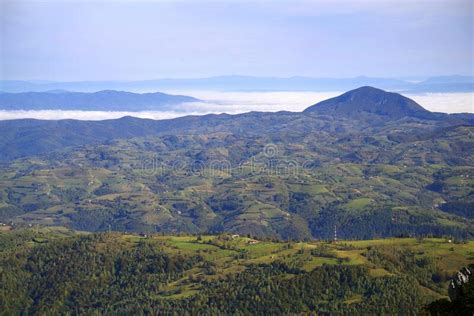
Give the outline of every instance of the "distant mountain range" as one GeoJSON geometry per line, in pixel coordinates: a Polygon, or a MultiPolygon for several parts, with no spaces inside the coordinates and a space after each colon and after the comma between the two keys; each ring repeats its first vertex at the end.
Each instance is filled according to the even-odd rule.
{"type": "MultiPolygon", "coordinates": [[[[326,100],[309,107],[301,113],[281,111],[276,113],[252,112],[236,115],[221,114],[219,115],[187,116],[174,119],[161,120],[141,119],[129,117],[114,120],[94,121],[62,120],[57,121],[24,119],[18,120],[0,121],[0,161],[26,156],[40,154],[65,147],[99,143],[112,139],[123,139],[153,135],[180,133],[206,133],[210,131],[219,131],[250,134],[264,134],[271,130],[278,130],[278,123],[283,117],[286,126],[295,124],[286,121],[286,119],[302,120],[312,125],[312,117],[329,117],[357,122],[363,122],[372,126],[383,125],[390,121],[409,119],[427,120],[442,126],[474,124],[474,114],[465,113],[455,114],[434,113],[425,109],[414,101],[397,93],[392,93],[376,88],[365,86],[345,93],[337,97],[326,100]]],[[[76,96],[76,100],[83,98],[96,101],[108,99],[112,101],[107,109],[116,108],[124,109],[125,104],[133,106],[132,99],[142,97],[146,100],[157,98],[159,100],[170,98],[174,101],[193,101],[198,99],[181,96],[171,96],[164,94],[137,94],[112,91],[94,93],[58,93],[51,92],[44,94],[56,102],[66,95],[76,96]],[[119,100],[118,96],[125,96],[125,100],[119,100]],[[112,102],[116,97],[117,103],[112,102]]],[[[0,94],[0,101],[2,96],[44,95],[40,93],[22,93],[20,94],[0,94]]],[[[294,126],[295,130],[304,129],[304,126],[294,126]]]]}
{"type": "Polygon", "coordinates": [[[418,82],[412,82],[400,79],[367,77],[363,76],[350,78],[326,78],[292,77],[285,78],[269,77],[237,76],[225,76],[191,79],[166,79],[135,81],[94,81],[72,82],[35,82],[8,80],[0,81],[0,91],[7,92],[34,92],[54,90],[62,90],[88,92],[93,92],[103,90],[122,90],[138,92],[142,91],[173,90],[205,90],[228,91],[345,91],[362,86],[376,86],[383,89],[402,92],[474,92],[474,76],[446,76],[434,77],[418,82]]]}
{"type": "Polygon", "coordinates": [[[46,109],[55,110],[55,109],[62,110],[129,111],[164,110],[171,110],[175,109],[174,105],[190,102],[196,102],[200,100],[192,97],[179,95],[172,95],[158,92],[141,94],[121,91],[106,90],[92,93],[78,92],[71,92],[64,90],[52,90],[44,92],[1,93],[0,94],[0,109],[7,110],[42,110],[46,109]]]}

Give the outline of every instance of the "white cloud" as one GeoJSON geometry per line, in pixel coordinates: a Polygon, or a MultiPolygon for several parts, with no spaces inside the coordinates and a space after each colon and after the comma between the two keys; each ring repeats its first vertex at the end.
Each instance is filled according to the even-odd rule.
{"type": "MultiPolygon", "coordinates": [[[[54,110],[28,110],[12,111],[0,110],[0,120],[7,120],[28,118],[48,120],[70,119],[85,120],[94,120],[115,119],[126,116],[154,119],[168,119],[188,115],[202,115],[212,113],[224,113],[235,114],[253,111],[269,111],[273,112],[284,110],[298,112],[318,102],[342,94],[338,92],[225,92],[203,91],[166,91],[179,94],[192,95],[206,102],[184,103],[176,107],[175,111],[142,111],[138,112],[118,111],[76,111],[54,110]]],[[[474,113],[474,93],[431,93],[427,94],[405,94],[430,111],[451,113],[468,112],[474,113]]]]}
{"type": "Polygon", "coordinates": [[[0,120],[4,120],[23,119],[27,118],[31,119],[48,120],[60,120],[64,119],[87,120],[98,120],[115,119],[127,116],[132,116],[140,118],[156,119],[157,120],[174,118],[186,115],[200,115],[205,113],[192,112],[182,113],[183,112],[165,111],[145,111],[137,112],[115,111],[86,111],[54,110],[26,110],[12,111],[0,110],[0,120]]]}
{"type": "Polygon", "coordinates": [[[341,94],[341,92],[287,92],[283,91],[271,92],[226,92],[204,91],[167,91],[168,93],[188,95],[191,95],[202,100],[207,100],[203,103],[192,103],[184,104],[178,108],[184,110],[202,112],[223,112],[232,114],[253,111],[270,111],[272,112],[284,110],[289,111],[301,111],[309,106],[321,101],[341,94]]]}
{"type": "MultiPolygon", "coordinates": [[[[225,92],[203,91],[166,91],[171,93],[178,94],[191,95],[207,102],[203,103],[186,104],[180,107],[180,109],[194,111],[237,113],[252,111],[278,111],[282,110],[293,111],[301,111],[309,106],[319,102],[342,94],[342,92],[286,92],[282,91],[274,92],[225,92]]],[[[414,100],[428,110],[433,112],[456,113],[467,112],[474,113],[474,93],[434,93],[412,94],[403,93],[404,95],[414,100]]]]}
{"type": "Polygon", "coordinates": [[[468,112],[469,113],[474,113],[474,93],[427,93],[423,94],[406,94],[404,95],[412,99],[421,105],[428,110],[433,112],[456,113],[468,112]]]}

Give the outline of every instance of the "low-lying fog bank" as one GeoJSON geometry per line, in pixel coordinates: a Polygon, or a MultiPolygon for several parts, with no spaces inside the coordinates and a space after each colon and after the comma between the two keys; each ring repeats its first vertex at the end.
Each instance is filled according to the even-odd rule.
{"type": "MultiPolygon", "coordinates": [[[[14,111],[0,110],[0,120],[5,120],[29,118],[48,120],[68,119],[91,120],[115,119],[125,116],[132,116],[140,118],[159,119],[167,119],[189,115],[202,115],[212,113],[225,113],[234,114],[252,111],[301,111],[309,106],[318,102],[341,94],[341,92],[227,92],[202,91],[163,91],[169,93],[191,95],[207,102],[184,103],[176,106],[175,111],[140,111],[136,112],[120,111],[108,111],[54,110],[18,110],[14,111]]],[[[468,112],[474,112],[474,93],[429,93],[427,94],[405,94],[430,111],[451,113],[468,112]]]]}

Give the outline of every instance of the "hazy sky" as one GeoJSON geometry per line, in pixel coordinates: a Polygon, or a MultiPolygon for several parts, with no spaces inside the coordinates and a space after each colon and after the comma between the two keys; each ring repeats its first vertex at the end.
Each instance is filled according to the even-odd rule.
{"type": "Polygon", "coordinates": [[[54,1],[22,1],[0,0],[0,78],[5,79],[46,80],[131,80],[173,77],[197,77],[234,74],[268,76],[284,76],[343,77],[363,75],[396,77],[418,75],[473,74],[473,0],[421,1],[408,0],[386,1],[171,1],[104,1],[100,2],[60,0],[54,1]]]}

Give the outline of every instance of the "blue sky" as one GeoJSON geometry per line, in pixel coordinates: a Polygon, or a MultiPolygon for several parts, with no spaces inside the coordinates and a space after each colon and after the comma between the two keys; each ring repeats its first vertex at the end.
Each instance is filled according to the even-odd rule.
{"type": "Polygon", "coordinates": [[[0,0],[0,78],[8,79],[70,81],[83,80],[131,80],[226,75],[348,77],[360,75],[394,77],[454,74],[473,75],[473,0],[425,1],[404,0],[392,1],[188,1],[81,1],[20,1],[0,0]]]}

